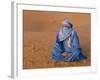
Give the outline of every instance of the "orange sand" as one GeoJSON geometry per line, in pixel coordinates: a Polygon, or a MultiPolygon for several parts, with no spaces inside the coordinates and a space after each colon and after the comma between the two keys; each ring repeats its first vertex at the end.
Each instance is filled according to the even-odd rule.
{"type": "Polygon", "coordinates": [[[55,12],[37,11],[32,11],[24,10],[23,13],[23,23],[24,33],[23,37],[24,39],[23,48],[24,53],[23,60],[23,69],[27,69],[42,68],[62,67],[77,66],[89,66],[91,62],[90,59],[90,45],[91,47],[90,42],[90,25],[90,14],[86,13],[67,13],[55,12]],[[88,58],[87,60],[76,62],[61,62],[63,61],[58,62],[54,61],[55,60],[50,59],[51,54],[55,41],[56,34],[60,28],[61,24],[62,21],[67,18],[69,19],[73,22],[75,30],[77,31],[80,39],[81,46],[83,50],[83,52],[88,58]]]}

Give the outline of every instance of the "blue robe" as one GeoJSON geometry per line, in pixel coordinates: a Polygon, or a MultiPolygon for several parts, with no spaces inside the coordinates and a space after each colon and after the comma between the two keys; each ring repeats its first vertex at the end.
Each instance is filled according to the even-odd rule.
{"type": "MultiPolygon", "coordinates": [[[[57,34],[56,41],[55,45],[52,52],[51,58],[57,61],[75,61],[87,59],[85,58],[87,57],[83,55],[82,50],[80,46],[79,38],[76,31],[73,30],[75,29],[71,29],[69,34],[66,35],[65,34],[65,38],[60,40],[59,35],[60,34],[57,34]],[[70,38],[71,43],[70,41],[71,44],[70,43],[71,46],[72,47],[68,47],[68,45],[66,43],[68,37],[70,38]],[[65,52],[66,52],[70,55],[66,56],[64,56],[61,54],[65,52]],[[68,36],[67,38],[66,36],[68,35],[68,36]]],[[[67,33],[67,30],[66,31],[67,33]]]]}

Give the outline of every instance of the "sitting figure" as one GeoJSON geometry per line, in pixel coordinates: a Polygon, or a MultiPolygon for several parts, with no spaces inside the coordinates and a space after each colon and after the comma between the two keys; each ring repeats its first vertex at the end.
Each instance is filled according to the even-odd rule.
{"type": "Polygon", "coordinates": [[[52,53],[51,58],[57,61],[77,61],[86,59],[86,56],[83,55],[82,50],[80,46],[79,38],[78,37],[77,32],[73,29],[73,25],[71,21],[66,19],[66,21],[65,19],[62,23],[62,26],[60,30],[57,34],[56,38],[56,42],[53,49],[52,53]]]}

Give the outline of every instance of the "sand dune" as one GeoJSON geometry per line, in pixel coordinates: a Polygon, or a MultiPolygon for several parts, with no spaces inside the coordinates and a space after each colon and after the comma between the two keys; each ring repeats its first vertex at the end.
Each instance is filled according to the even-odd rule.
{"type": "Polygon", "coordinates": [[[23,15],[24,15],[23,17],[24,23],[23,21],[24,35],[24,45],[23,43],[24,50],[23,55],[24,53],[23,60],[23,68],[25,69],[42,68],[62,67],[79,66],[87,66],[91,65],[90,62],[91,64],[90,58],[91,60],[90,44],[91,43],[90,41],[91,37],[90,39],[90,14],[84,13],[86,14],[80,13],[61,13],[53,12],[31,11],[24,10],[23,15]],[[58,62],[54,61],[50,58],[51,54],[55,41],[55,39],[56,35],[60,28],[61,24],[61,22],[66,18],[71,19],[73,23],[75,27],[74,27],[77,32],[78,32],[82,49],[84,54],[88,57],[88,59],[83,61],[73,62],[61,62],[63,61],[58,62]]]}

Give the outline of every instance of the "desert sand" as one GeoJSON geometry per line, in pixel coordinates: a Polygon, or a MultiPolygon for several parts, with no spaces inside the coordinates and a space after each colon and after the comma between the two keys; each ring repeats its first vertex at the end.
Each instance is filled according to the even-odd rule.
{"type": "Polygon", "coordinates": [[[65,67],[69,67],[86,66],[90,66],[91,64],[91,51],[90,53],[91,45],[91,24],[90,26],[91,21],[91,17],[89,13],[74,13],[56,12],[42,11],[38,11],[24,10],[23,13],[23,34],[24,32],[23,38],[24,42],[23,40],[23,69],[29,69],[44,68],[48,68],[65,67]],[[78,33],[80,40],[81,45],[83,53],[89,58],[83,61],[69,62],[62,62],[64,61],[57,62],[51,59],[51,55],[54,45],[56,37],[56,35],[59,30],[61,26],[61,22],[65,19],[69,19],[73,22],[74,28],[78,33]]]}

